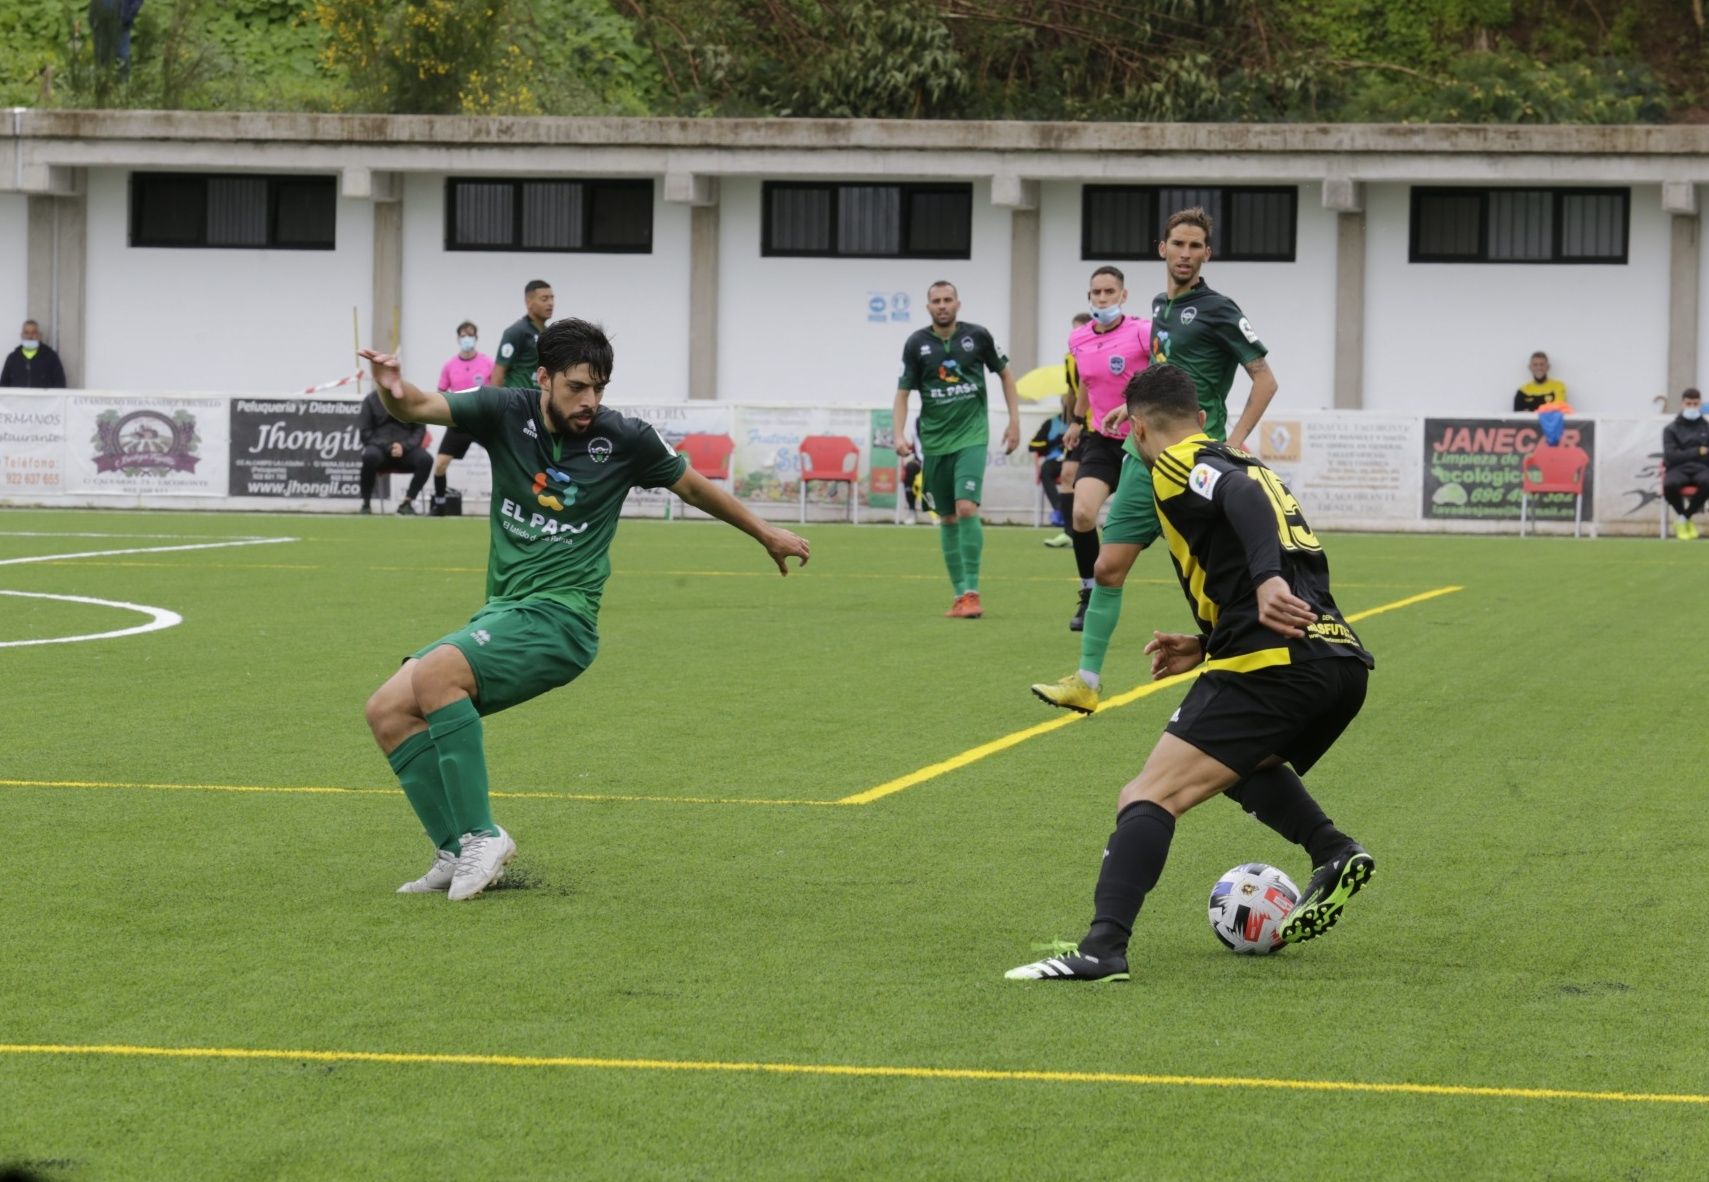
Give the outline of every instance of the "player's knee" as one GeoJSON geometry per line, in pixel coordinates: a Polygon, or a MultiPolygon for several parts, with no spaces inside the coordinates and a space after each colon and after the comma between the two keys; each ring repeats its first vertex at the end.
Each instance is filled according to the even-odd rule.
{"type": "Polygon", "coordinates": [[[980,515],[979,505],[975,502],[964,500],[958,500],[955,505],[957,520],[968,520],[977,519],[980,515]]]}
{"type": "Polygon", "coordinates": [[[1122,587],[1131,568],[1131,560],[1119,560],[1109,557],[1102,550],[1094,566],[1094,582],[1099,586],[1113,588],[1122,587]]]}
{"type": "Polygon", "coordinates": [[[1097,510],[1090,507],[1084,507],[1077,501],[1074,506],[1072,513],[1072,522],[1074,530],[1078,532],[1090,532],[1096,528],[1097,518],[1097,510]]]}
{"type": "Polygon", "coordinates": [[[366,722],[375,738],[383,744],[392,733],[397,730],[405,719],[396,695],[389,682],[375,691],[366,702],[364,714],[366,722]]]}

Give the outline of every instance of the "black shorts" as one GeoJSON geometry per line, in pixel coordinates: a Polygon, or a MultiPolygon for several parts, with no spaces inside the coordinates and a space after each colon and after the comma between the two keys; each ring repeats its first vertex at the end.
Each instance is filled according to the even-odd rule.
{"type": "Polygon", "coordinates": [[[437,450],[438,455],[461,459],[465,457],[469,447],[475,440],[473,436],[453,426],[448,426],[437,450]]]}
{"type": "Polygon", "coordinates": [[[1245,778],[1270,756],[1278,756],[1303,775],[1323,756],[1357,715],[1366,697],[1369,669],[1358,659],[1333,657],[1239,673],[1213,669],[1199,676],[1164,730],[1180,738],[1245,778]]]}
{"type": "Polygon", "coordinates": [[[1106,483],[1112,491],[1119,486],[1124,453],[1123,442],[1096,432],[1084,432],[1079,443],[1079,467],[1075,480],[1094,478],[1106,483]]]}

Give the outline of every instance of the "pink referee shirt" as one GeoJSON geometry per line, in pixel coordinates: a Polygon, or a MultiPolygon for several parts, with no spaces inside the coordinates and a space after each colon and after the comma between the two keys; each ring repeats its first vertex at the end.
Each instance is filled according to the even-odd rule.
{"type": "MultiPolygon", "coordinates": [[[[1090,427],[1095,430],[1110,410],[1124,403],[1125,387],[1135,375],[1147,368],[1150,357],[1150,321],[1129,314],[1114,328],[1099,334],[1091,322],[1076,328],[1068,339],[1068,351],[1074,355],[1080,380],[1086,390],[1090,407],[1090,427]]],[[[1123,439],[1129,434],[1130,427],[1125,421],[1112,438],[1123,439]]]]}
{"type": "Polygon", "coordinates": [[[473,358],[466,360],[459,355],[453,356],[442,368],[437,389],[441,392],[466,390],[487,384],[494,366],[492,358],[478,352],[473,358]]]}

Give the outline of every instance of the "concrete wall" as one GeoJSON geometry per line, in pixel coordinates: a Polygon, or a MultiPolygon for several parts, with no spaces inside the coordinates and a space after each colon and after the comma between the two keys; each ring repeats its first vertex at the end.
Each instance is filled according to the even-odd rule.
{"type": "Polygon", "coordinates": [[[1373,185],[1368,188],[1367,290],[1364,363],[1366,409],[1416,413],[1480,414],[1511,412],[1513,391],[1527,379],[1528,355],[1538,348],[1550,354],[1553,375],[1565,383],[1573,408],[1584,413],[1630,415],[1654,410],[1653,397],[1666,391],[1669,224],[1660,207],[1659,185],[1632,187],[1627,265],[1409,264],[1409,186],[1373,185]]]}
{"type": "Polygon", "coordinates": [[[339,199],[335,251],[134,248],[128,245],[128,174],[120,169],[92,169],[88,172],[86,386],[95,389],[182,391],[215,390],[237,393],[287,393],[355,371],[350,308],[357,304],[366,330],[372,289],[372,206],[364,201],[339,199]]]}
{"type": "Polygon", "coordinates": [[[407,176],[403,188],[403,316],[401,345],[409,374],[419,383],[435,381],[442,363],[456,352],[456,325],[470,318],[480,327],[480,350],[494,357],[505,327],[524,314],[524,285],[536,277],[552,283],[556,299],[554,318],[575,316],[603,323],[613,339],[617,364],[609,394],[614,403],[673,401],[687,398],[689,250],[689,208],[662,202],[662,181],[655,184],[653,252],[649,254],[554,253],[445,251],[444,241],[445,176],[428,174],[407,176]]]}
{"type": "Polygon", "coordinates": [[[989,183],[973,184],[971,258],[967,260],[768,258],[761,257],[761,181],[725,179],[722,186],[720,281],[719,399],[766,404],[798,403],[888,406],[894,394],[903,344],[910,332],[931,323],[925,311],[926,288],[940,277],[956,282],[962,298],[962,318],[988,327],[1003,350],[1009,350],[1010,214],[991,205],[989,183]],[[878,296],[888,301],[898,292],[908,299],[908,320],[891,319],[887,301],[884,321],[870,320],[869,300],[878,296]]]}
{"type": "Polygon", "coordinates": [[[27,229],[28,197],[18,193],[0,193],[0,355],[16,346],[13,339],[22,321],[33,314],[27,307],[27,229]]]}

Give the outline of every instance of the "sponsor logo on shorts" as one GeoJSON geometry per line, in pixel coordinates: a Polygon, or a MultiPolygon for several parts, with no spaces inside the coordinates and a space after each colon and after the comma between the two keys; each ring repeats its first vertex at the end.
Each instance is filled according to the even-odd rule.
{"type": "Polygon", "coordinates": [[[1188,487],[1195,493],[1208,500],[1212,498],[1214,487],[1223,474],[1203,463],[1194,466],[1189,475],[1188,487]]]}
{"type": "Polygon", "coordinates": [[[1198,310],[1195,306],[1191,306],[1183,310],[1181,318],[1181,322],[1184,326],[1193,322],[1196,318],[1198,310]]]}
{"type": "Polygon", "coordinates": [[[484,646],[489,643],[491,637],[489,632],[484,629],[477,629],[471,634],[477,645],[484,646]]]}
{"type": "Polygon", "coordinates": [[[976,486],[976,482],[971,479],[964,481],[964,488],[970,491],[974,490],[976,486]]]}
{"type": "Polygon", "coordinates": [[[604,463],[610,459],[614,450],[612,442],[604,437],[597,437],[589,441],[587,450],[590,458],[596,463],[604,463]]]}

